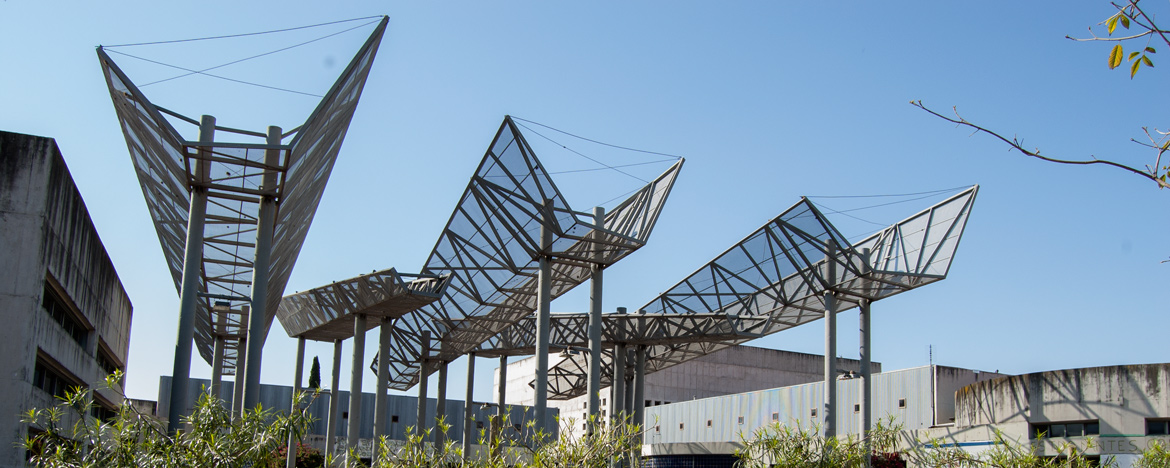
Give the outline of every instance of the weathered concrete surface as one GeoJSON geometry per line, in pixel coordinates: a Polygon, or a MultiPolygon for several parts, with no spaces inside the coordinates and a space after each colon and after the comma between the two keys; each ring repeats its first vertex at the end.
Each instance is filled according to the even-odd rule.
{"type": "MultiPolygon", "coordinates": [[[[24,450],[13,445],[27,434],[27,426],[20,422],[20,414],[29,408],[51,406],[55,401],[51,395],[32,385],[37,361],[57,367],[59,372],[80,383],[91,386],[102,381],[106,375],[97,362],[100,353],[116,367],[124,370],[127,361],[132,307],[57,146],[52,139],[0,131],[0,318],[4,325],[0,330],[0,396],[0,460],[0,467],[24,467],[24,450]],[[76,319],[88,329],[81,344],[74,340],[41,306],[45,288],[52,288],[62,297],[76,319]]],[[[118,405],[121,400],[117,395],[101,390],[97,398],[103,405],[118,405]]]]}

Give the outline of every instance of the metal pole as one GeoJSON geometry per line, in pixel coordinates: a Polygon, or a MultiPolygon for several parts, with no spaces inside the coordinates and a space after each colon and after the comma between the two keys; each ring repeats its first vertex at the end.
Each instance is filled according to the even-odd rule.
{"type": "Polygon", "coordinates": [[[831,287],[835,286],[835,246],[830,243],[826,256],[826,263],[827,279],[830,288],[822,292],[825,306],[825,321],[824,394],[823,437],[835,437],[836,408],[837,342],[836,299],[831,287]]]}
{"type": "MultiPolygon", "coordinates": [[[[303,365],[305,350],[305,337],[298,337],[298,341],[294,380],[293,393],[290,408],[290,415],[294,414],[300,410],[297,398],[302,389],[301,385],[303,372],[303,365]]],[[[287,453],[286,468],[295,468],[296,455],[298,451],[296,444],[297,442],[295,433],[290,432],[287,447],[287,453]]]]}
{"type": "Polygon", "coordinates": [[[213,351],[212,374],[210,392],[215,399],[216,404],[222,406],[222,399],[221,395],[223,367],[224,351],[225,340],[219,333],[218,327],[215,327],[215,338],[213,351]]]}
{"type": "Polygon", "coordinates": [[[634,422],[640,426],[644,426],[645,396],[645,379],[647,352],[647,345],[638,345],[636,349],[635,374],[634,378],[633,399],[633,406],[634,422]]]}
{"type": "Polygon", "coordinates": [[[337,429],[337,419],[338,409],[340,405],[340,392],[339,387],[342,344],[342,340],[338,339],[334,341],[334,350],[332,366],[331,388],[326,435],[325,452],[328,457],[335,453],[334,446],[337,429]]]}
{"type": "Polygon", "coordinates": [[[443,446],[446,441],[446,434],[442,427],[445,422],[446,412],[446,404],[447,400],[446,396],[448,367],[448,363],[444,361],[440,363],[437,393],[437,397],[434,440],[437,447],[443,446]]]}
{"type": "Polygon", "coordinates": [[[360,430],[362,384],[367,316],[363,314],[356,314],[354,318],[354,331],[352,357],[350,392],[348,415],[347,440],[347,449],[357,449],[360,430]]]}
{"type": "Polygon", "coordinates": [[[536,332],[536,357],[534,410],[535,426],[537,430],[545,429],[545,416],[547,411],[548,363],[550,325],[551,285],[552,281],[551,270],[551,259],[548,254],[547,249],[551,248],[552,240],[552,230],[548,224],[557,222],[552,212],[552,205],[551,200],[546,200],[542,217],[541,234],[541,249],[539,261],[539,284],[536,332]]]}
{"type": "Polygon", "coordinates": [[[860,406],[861,420],[860,434],[863,439],[865,454],[865,467],[870,466],[871,458],[867,455],[873,453],[869,433],[872,428],[871,413],[872,378],[871,361],[871,305],[869,299],[862,299],[859,304],[860,338],[860,350],[861,390],[860,406]]]}
{"type": "MultiPolygon", "coordinates": [[[[588,329],[590,354],[589,359],[589,372],[587,384],[588,400],[588,415],[587,434],[592,435],[600,422],[601,343],[602,327],[603,271],[599,262],[591,265],[590,313],[588,329]]],[[[593,213],[595,226],[603,227],[605,210],[601,207],[595,207],[593,213]]],[[[600,261],[601,250],[597,249],[595,254],[600,261]]]]}
{"type": "Polygon", "coordinates": [[[613,400],[611,403],[611,415],[616,424],[624,424],[626,392],[625,386],[626,348],[623,344],[616,344],[613,351],[614,355],[613,384],[613,400]]]}
{"type": "Polygon", "coordinates": [[[497,414],[491,427],[491,435],[492,439],[490,444],[493,448],[492,457],[498,457],[501,452],[501,445],[500,436],[505,418],[506,402],[507,366],[507,356],[500,356],[499,361],[499,380],[497,398],[497,414]]]}
{"type": "MultiPolygon", "coordinates": [[[[191,188],[185,253],[181,287],[179,319],[173,366],[168,415],[168,432],[174,434],[180,427],[181,419],[187,412],[190,371],[194,329],[202,269],[204,223],[206,215],[207,197],[206,188],[196,185],[191,188]]],[[[215,117],[205,115],[201,117],[199,142],[207,144],[214,142],[215,117]]],[[[197,183],[202,183],[206,176],[206,165],[201,158],[195,165],[195,178],[197,183]]],[[[210,148],[201,147],[199,151],[201,157],[210,156],[210,148]]]]}
{"type": "Polygon", "coordinates": [[[428,428],[426,413],[427,400],[428,368],[427,358],[429,357],[430,341],[430,330],[424,330],[420,339],[421,347],[419,359],[419,384],[417,420],[415,431],[416,434],[423,435],[428,428]]]}
{"type": "Polygon", "coordinates": [[[464,404],[464,412],[462,450],[465,461],[469,459],[471,449],[473,415],[472,409],[473,403],[473,389],[475,370],[475,353],[469,353],[468,358],[467,369],[466,390],[464,404]]]}
{"type": "MultiPolygon", "coordinates": [[[[240,350],[246,349],[247,341],[247,335],[239,335],[237,347],[237,355],[236,366],[233,383],[233,393],[231,406],[233,417],[237,417],[242,414],[243,404],[243,366],[244,364],[239,355],[240,350]]],[[[249,316],[250,306],[246,305],[241,305],[241,320],[245,322],[241,324],[241,329],[246,329],[249,316]]]]}
{"type": "Polygon", "coordinates": [[[391,344],[391,319],[382,317],[379,329],[379,345],[377,357],[378,360],[373,433],[375,457],[379,451],[378,443],[384,431],[387,409],[387,394],[389,366],[389,348],[391,344]]]}
{"type": "MultiPolygon", "coordinates": [[[[278,178],[274,168],[264,172],[262,189],[268,192],[261,197],[257,219],[256,238],[254,253],[251,309],[251,317],[248,328],[248,342],[245,366],[245,385],[244,404],[250,408],[259,403],[259,392],[263,346],[266,341],[268,308],[268,286],[272,241],[276,211],[275,192],[278,178]]],[[[268,145],[280,145],[282,130],[276,126],[269,126],[267,140],[268,145]]],[[[280,150],[268,149],[265,153],[265,164],[271,166],[280,166],[280,150]]]]}

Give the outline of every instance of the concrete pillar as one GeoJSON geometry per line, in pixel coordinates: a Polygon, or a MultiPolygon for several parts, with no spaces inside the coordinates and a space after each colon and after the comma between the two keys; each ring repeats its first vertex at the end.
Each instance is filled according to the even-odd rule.
{"type": "Polygon", "coordinates": [[[536,330],[534,408],[535,428],[538,430],[545,429],[545,418],[547,411],[547,394],[549,358],[551,287],[552,282],[551,259],[546,250],[552,247],[552,230],[548,225],[556,222],[555,216],[552,211],[553,206],[550,200],[545,202],[541,230],[541,251],[539,260],[538,293],[538,304],[536,330]]]}
{"type": "MultiPolygon", "coordinates": [[[[600,423],[601,344],[602,326],[603,271],[599,263],[595,263],[591,268],[590,312],[588,333],[589,337],[589,372],[587,384],[588,401],[587,405],[589,421],[587,427],[587,434],[592,435],[596,429],[596,425],[600,423]]],[[[604,208],[595,206],[593,214],[595,226],[602,227],[604,223],[604,208]]],[[[599,248],[597,255],[601,253],[599,248]]]]}
{"type": "MultiPolygon", "coordinates": [[[[254,251],[251,312],[248,329],[248,343],[245,364],[245,385],[244,404],[250,408],[259,403],[259,392],[263,346],[266,340],[268,308],[268,282],[270,274],[270,259],[277,206],[276,205],[275,190],[278,183],[278,175],[274,170],[264,172],[262,189],[274,191],[261,197],[257,219],[256,238],[254,251]]],[[[271,125],[268,129],[267,144],[272,145],[279,145],[281,141],[282,128],[271,125]]],[[[265,153],[264,163],[271,166],[280,166],[280,150],[268,149],[265,153]]]]}
{"type": "MultiPolygon", "coordinates": [[[[872,448],[869,433],[872,428],[871,402],[872,392],[871,349],[871,319],[870,300],[862,299],[859,305],[860,337],[860,366],[861,380],[860,403],[861,425],[860,429],[866,453],[872,453],[872,448]]],[[[870,458],[866,456],[865,463],[866,467],[870,466],[870,458]]]]}
{"type": "Polygon", "coordinates": [[[421,335],[420,340],[420,350],[419,363],[418,406],[415,433],[420,435],[425,433],[429,426],[426,414],[427,398],[428,370],[428,362],[430,346],[430,330],[424,330],[421,335]]]}
{"type": "Polygon", "coordinates": [[[448,362],[440,362],[437,394],[437,400],[435,422],[434,440],[437,447],[444,445],[447,439],[445,433],[440,424],[448,422],[445,420],[447,399],[446,392],[447,388],[448,362]]]}
{"type": "Polygon", "coordinates": [[[325,453],[330,454],[334,453],[334,446],[337,430],[338,421],[337,416],[340,403],[340,392],[339,387],[342,344],[342,340],[339,339],[334,341],[334,351],[332,365],[331,387],[326,434],[325,453]]]}
{"type": "Polygon", "coordinates": [[[462,444],[462,451],[465,461],[469,460],[471,449],[471,443],[475,437],[473,423],[473,388],[475,372],[475,361],[476,357],[475,353],[468,354],[466,389],[464,404],[463,433],[462,444]]]}
{"type": "Polygon", "coordinates": [[[375,400],[373,433],[375,446],[374,451],[376,456],[379,450],[377,445],[384,431],[386,425],[388,376],[389,370],[389,358],[388,354],[391,343],[391,334],[392,328],[390,318],[382,318],[379,329],[379,345],[377,357],[378,361],[375,400]]]}
{"type": "MultiPolygon", "coordinates": [[[[305,337],[298,337],[298,343],[294,376],[293,397],[290,406],[290,414],[294,414],[300,410],[297,399],[298,394],[302,389],[301,385],[303,372],[303,365],[305,350],[305,337]]],[[[286,464],[286,468],[295,468],[296,452],[297,442],[296,434],[290,432],[287,447],[288,447],[286,464]]]]}
{"type": "MultiPolygon", "coordinates": [[[[822,293],[825,306],[825,345],[824,368],[823,417],[823,436],[827,438],[835,436],[837,381],[837,335],[836,298],[832,289],[827,289],[822,293]]],[[[826,277],[830,287],[835,286],[835,246],[830,243],[826,258],[826,277]]]]}
{"type": "MultiPolygon", "coordinates": [[[[202,270],[204,223],[206,217],[207,195],[206,187],[195,186],[191,188],[183,272],[181,282],[179,319],[175,349],[170,394],[170,406],[168,412],[168,432],[174,434],[180,427],[182,417],[187,413],[188,395],[195,317],[197,311],[202,270]]],[[[214,142],[215,118],[204,114],[201,119],[199,139],[201,143],[210,143],[214,142]]],[[[195,165],[195,180],[201,183],[207,176],[207,164],[200,162],[195,165]]],[[[200,155],[210,155],[210,148],[200,148],[200,155]]]]}
{"type": "Polygon", "coordinates": [[[367,318],[366,314],[356,314],[354,318],[354,332],[352,356],[350,394],[348,409],[347,448],[352,450],[357,448],[360,431],[362,383],[363,373],[365,341],[367,318]]]}

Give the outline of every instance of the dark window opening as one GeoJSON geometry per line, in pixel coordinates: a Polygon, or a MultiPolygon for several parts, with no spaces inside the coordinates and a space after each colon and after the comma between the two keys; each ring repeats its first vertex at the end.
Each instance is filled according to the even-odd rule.
{"type": "Polygon", "coordinates": [[[1146,431],[1147,435],[1170,435],[1170,419],[1146,419],[1146,431]]]}
{"type": "Polygon", "coordinates": [[[344,412],[342,412],[342,418],[344,419],[348,419],[348,412],[346,411],[344,412]]]}
{"type": "Polygon", "coordinates": [[[812,418],[816,418],[817,416],[817,408],[816,410],[815,408],[811,410],[811,416],[812,418]]]}
{"type": "Polygon", "coordinates": [[[737,421],[739,425],[745,424],[744,423],[744,418],[743,416],[739,416],[737,421]]]}
{"type": "Polygon", "coordinates": [[[64,398],[68,392],[72,391],[76,388],[83,387],[79,379],[59,369],[40,356],[38,356],[35,364],[32,385],[44,391],[54,397],[64,398]]]}
{"type": "Polygon", "coordinates": [[[1099,435],[1099,425],[1098,421],[1076,421],[1072,422],[1048,423],[1033,424],[1031,434],[1033,438],[1080,437],[1095,435],[1099,435]]]}
{"type": "Polygon", "coordinates": [[[907,405],[906,404],[906,399],[899,399],[898,402],[898,408],[901,409],[905,409],[907,405]]]}
{"type": "Polygon", "coordinates": [[[484,427],[484,422],[482,421],[476,421],[476,428],[479,429],[483,429],[484,427]]]}
{"type": "Polygon", "coordinates": [[[679,423],[679,429],[682,430],[684,429],[684,423],[679,423]]]}
{"type": "Polygon", "coordinates": [[[399,421],[399,416],[397,415],[392,415],[391,418],[391,423],[398,423],[399,421]]]}
{"type": "Polygon", "coordinates": [[[78,317],[76,313],[48,282],[45,282],[42,303],[42,307],[63,329],[72,339],[85,348],[89,330],[78,317]]]}
{"type": "Polygon", "coordinates": [[[773,412],[771,416],[771,420],[774,422],[778,422],[779,420],[779,413],[777,412],[773,412]]]}
{"type": "Polygon", "coordinates": [[[708,428],[712,427],[712,420],[708,419],[707,421],[706,419],[706,425],[708,428]]]}
{"type": "Polygon", "coordinates": [[[853,409],[855,414],[860,412],[860,404],[855,404],[853,409]]]}

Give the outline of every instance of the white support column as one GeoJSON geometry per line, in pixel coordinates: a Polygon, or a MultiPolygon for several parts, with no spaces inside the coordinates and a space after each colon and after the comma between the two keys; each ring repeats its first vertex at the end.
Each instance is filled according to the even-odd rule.
{"type": "MultiPolygon", "coordinates": [[[[268,285],[270,273],[270,260],[276,212],[275,190],[279,179],[274,168],[264,171],[262,189],[270,192],[261,197],[257,220],[256,239],[254,251],[251,312],[248,329],[248,343],[244,369],[245,373],[244,402],[249,409],[259,403],[259,398],[262,352],[267,333],[268,299],[268,285]]],[[[278,146],[281,142],[282,129],[271,125],[268,129],[267,144],[278,146]]],[[[264,164],[275,167],[280,165],[280,150],[268,149],[265,153],[264,164]]]]}
{"type": "MultiPolygon", "coordinates": [[[[181,283],[179,321],[174,356],[168,415],[168,433],[174,434],[181,427],[181,418],[187,414],[189,397],[188,392],[195,320],[198,305],[202,267],[204,235],[204,222],[206,217],[207,189],[199,185],[191,187],[183,271],[181,283]]],[[[214,142],[215,118],[204,114],[201,119],[199,141],[205,145],[214,142]]],[[[207,163],[201,160],[195,163],[195,181],[201,184],[207,176],[207,163]]],[[[210,156],[211,148],[200,148],[199,153],[201,157],[210,156]]]]}
{"type": "Polygon", "coordinates": [[[428,362],[430,346],[430,330],[424,330],[420,338],[419,374],[418,393],[418,408],[416,421],[415,433],[420,435],[425,433],[429,426],[426,414],[428,385],[428,362]]]}
{"type": "Polygon", "coordinates": [[[552,204],[550,200],[545,202],[541,230],[541,249],[539,261],[538,292],[538,305],[536,327],[536,356],[534,410],[535,426],[537,430],[549,431],[545,426],[545,418],[547,413],[548,361],[550,329],[551,286],[552,282],[551,263],[547,250],[551,248],[552,240],[552,230],[548,225],[556,222],[552,204]]]}
{"type": "MultiPolygon", "coordinates": [[[[836,298],[832,289],[827,289],[822,293],[825,306],[825,330],[824,387],[823,422],[823,436],[827,438],[836,436],[836,430],[837,360],[837,331],[836,298]]],[[[835,246],[830,242],[825,262],[826,276],[830,288],[835,287],[835,246]]]]}
{"type": "Polygon", "coordinates": [[[339,387],[342,344],[342,340],[339,339],[334,341],[334,351],[332,365],[332,371],[329,403],[326,436],[325,453],[328,455],[335,453],[334,446],[338,423],[337,417],[340,404],[340,392],[339,387]]]}
{"type": "MultiPolygon", "coordinates": [[[[294,414],[300,410],[297,399],[297,394],[301,392],[302,388],[301,384],[303,372],[303,365],[305,350],[305,337],[298,337],[298,343],[294,376],[293,397],[290,406],[290,414],[294,414]]],[[[287,447],[287,451],[286,468],[295,468],[295,463],[297,451],[297,442],[295,433],[290,432],[287,447]]]]}
{"type": "Polygon", "coordinates": [[[647,345],[638,345],[636,349],[635,368],[633,395],[633,406],[632,408],[634,423],[640,426],[645,426],[645,377],[646,371],[647,349],[647,345]]]}
{"type": "Polygon", "coordinates": [[[475,364],[476,356],[474,352],[468,355],[467,369],[466,390],[464,404],[462,450],[465,461],[469,460],[471,452],[471,443],[475,437],[473,425],[473,392],[475,372],[475,364]]]}
{"type": "Polygon", "coordinates": [[[491,439],[491,446],[494,447],[492,457],[498,457],[501,453],[501,443],[500,436],[503,432],[502,425],[504,424],[506,409],[507,366],[507,356],[500,356],[499,360],[497,404],[497,413],[490,427],[491,439]]]}
{"type": "Polygon", "coordinates": [[[347,440],[347,449],[357,449],[360,431],[362,386],[367,315],[363,314],[356,314],[354,318],[354,331],[352,357],[350,392],[348,415],[347,440]]]}
{"type": "MultiPolygon", "coordinates": [[[[860,433],[863,438],[865,453],[873,453],[869,433],[872,428],[871,401],[872,393],[871,346],[871,305],[869,299],[861,299],[859,306],[860,336],[860,357],[861,385],[860,406],[861,422],[860,433]]],[[[865,461],[865,467],[870,466],[871,459],[866,456],[865,461]]]]}
{"type": "Polygon", "coordinates": [[[389,347],[391,343],[391,335],[392,327],[390,318],[382,318],[379,327],[379,345],[377,357],[378,361],[373,430],[375,457],[379,450],[378,445],[380,438],[384,432],[387,409],[387,395],[389,364],[389,347]]]}
{"type": "MultiPolygon", "coordinates": [[[[603,270],[600,263],[596,263],[591,266],[590,288],[590,313],[588,329],[589,341],[589,372],[587,384],[588,401],[587,405],[589,421],[587,427],[587,434],[592,435],[600,422],[600,397],[601,361],[602,352],[601,347],[602,326],[603,270]]],[[[603,227],[604,223],[605,211],[603,207],[595,207],[593,214],[594,226],[603,227]]],[[[599,248],[595,253],[600,261],[601,252],[599,248]]]]}
{"type": "Polygon", "coordinates": [[[437,395],[437,402],[436,407],[434,439],[436,447],[441,447],[447,442],[446,434],[442,429],[440,423],[445,424],[449,422],[444,419],[446,415],[448,362],[440,362],[437,395]]]}

